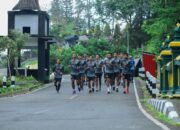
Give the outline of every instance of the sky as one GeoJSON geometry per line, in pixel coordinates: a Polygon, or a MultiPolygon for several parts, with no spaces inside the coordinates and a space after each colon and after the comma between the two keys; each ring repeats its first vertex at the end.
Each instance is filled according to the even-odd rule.
{"type": "MultiPolygon", "coordinates": [[[[19,0],[3,0],[5,1],[1,2],[0,9],[0,36],[4,36],[7,35],[8,22],[6,21],[8,21],[7,12],[12,10],[13,7],[17,4],[19,0]]],[[[49,7],[50,3],[52,0],[39,0],[39,4],[40,4],[42,10],[47,9],[49,7]]]]}

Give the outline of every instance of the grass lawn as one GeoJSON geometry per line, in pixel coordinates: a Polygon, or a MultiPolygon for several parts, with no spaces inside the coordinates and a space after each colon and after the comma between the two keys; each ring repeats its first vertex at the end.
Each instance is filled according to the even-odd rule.
{"type": "Polygon", "coordinates": [[[0,97],[11,96],[12,96],[25,93],[29,92],[35,89],[37,89],[43,86],[43,84],[39,82],[35,79],[32,77],[16,77],[16,82],[15,84],[17,85],[13,86],[15,87],[11,86],[11,83],[9,79],[7,83],[7,88],[3,88],[2,85],[2,78],[0,78],[0,97]]]}

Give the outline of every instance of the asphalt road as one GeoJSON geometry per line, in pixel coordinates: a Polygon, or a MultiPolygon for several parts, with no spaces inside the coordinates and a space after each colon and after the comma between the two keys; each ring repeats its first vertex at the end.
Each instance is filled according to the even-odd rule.
{"type": "Polygon", "coordinates": [[[106,93],[106,89],[103,84],[103,90],[100,92],[92,94],[88,94],[87,88],[82,93],[77,93],[77,95],[72,95],[72,91],[70,85],[70,80],[68,76],[65,76],[62,84],[61,93],[57,94],[54,87],[50,87],[31,94],[23,95],[11,98],[4,98],[0,99],[0,130],[161,130],[161,129],[144,116],[140,111],[136,103],[134,92],[133,88],[131,83],[130,93],[131,94],[127,95],[122,94],[122,90],[118,93],[114,92],[108,96],[106,93]]]}

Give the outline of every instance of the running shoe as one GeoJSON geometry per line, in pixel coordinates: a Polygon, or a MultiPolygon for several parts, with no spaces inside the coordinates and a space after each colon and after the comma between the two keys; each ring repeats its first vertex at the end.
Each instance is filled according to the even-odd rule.
{"type": "Polygon", "coordinates": [[[73,90],[73,94],[76,94],[76,92],[77,91],[73,90]]]}
{"type": "Polygon", "coordinates": [[[94,92],[94,88],[92,88],[92,92],[94,92]]]}
{"type": "Polygon", "coordinates": [[[119,92],[118,88],[116,88],[116,92],[119,92]]]}

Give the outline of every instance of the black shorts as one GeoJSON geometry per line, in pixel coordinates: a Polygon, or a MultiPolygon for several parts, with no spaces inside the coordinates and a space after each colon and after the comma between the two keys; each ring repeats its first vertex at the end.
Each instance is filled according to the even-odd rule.
{"type": "Polygon", "coordinates": [[[119,72],[115,72],[114,75],[114,77],[119,77],[120,75],[120,73],[119,72]]]}
{"type": "Polygon", "coordinates": [[[79,73],[79,77],[81,77],[85,76],[85,73],[79,73]]]}
{"type": "Polygon", "coordinates": [[[114,79],[114,73],[105,73],[105,78],[108,78],[112,80],[114,79]]]}
{"type": "Polygon", "coordinates": [[[95,74],[96,78],[100,78],[101,80],[102,74],[103,73],[97,73],[95,74]]]}
{"type": "Polygon", "coordinates": [[[61,82],[62,78],[55,78],[55,80],[54,78],[55,82],[61,82]]]}
{"type": "Polygon", "coordinates": [[[87,77],[88,82],[89,81],[91,81],[95,80],[95,77],[87,77]]]}
{"type": "Polygon", "coordinates": [[[79,75],[71,75],[71,79],[74,80],[79,80],[79,75]]]}
{"type": "Polygon", "coordinates": [[[129,81],[131,76],[131,74],[123,74],[124,78],[125,79],[129,81]]]}

